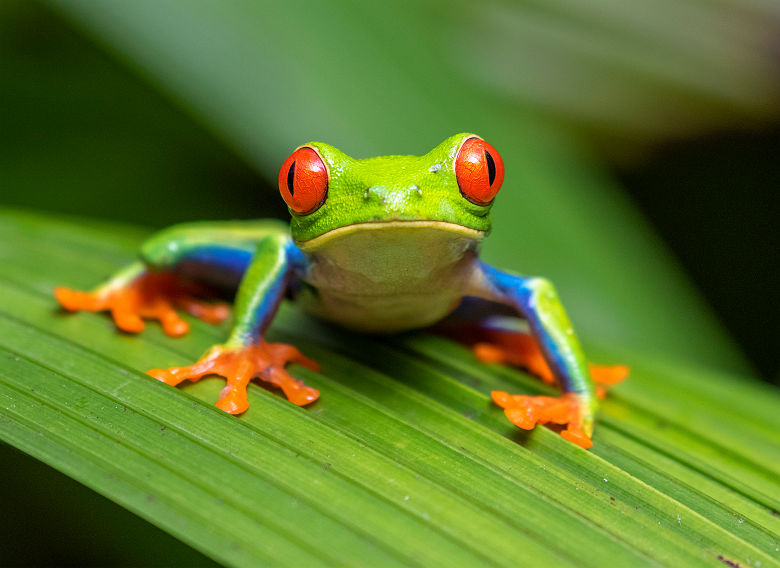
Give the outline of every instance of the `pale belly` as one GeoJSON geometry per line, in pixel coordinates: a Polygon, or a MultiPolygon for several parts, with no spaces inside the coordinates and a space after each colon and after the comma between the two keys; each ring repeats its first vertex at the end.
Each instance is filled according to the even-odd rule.
{"type": "Polygon", "coordinates": [[[438,321],[455,309],[466,292],[477,258],[477,247],[481,233],[468,229],[436,226],[430,223],[390,223],[366,224],[311,244],[300,246],[312,263],[303,278],[304,284],[296,301],[312,314],[351,329],[376,333],[390,333],[428,326],[438,321]]]}

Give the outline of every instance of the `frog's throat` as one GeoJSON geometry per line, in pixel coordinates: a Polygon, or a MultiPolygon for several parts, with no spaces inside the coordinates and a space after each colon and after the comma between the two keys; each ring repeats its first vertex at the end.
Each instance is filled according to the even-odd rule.
{"type": "Polygon", "coordinates": [[[350,225],[336,228],[316,237],[302,241],[295,240],[295,244],[302,250],[307,251],[317,249],[333,240],[361,231],[367,231],[378,230],[390,232],[396,229],[432,229],[445,231],[477,241],[481,241],[485,237],[486,232],[463,226],[452,222],[429,220],[395,220],[389,221],[355,223],[350,225]]]}

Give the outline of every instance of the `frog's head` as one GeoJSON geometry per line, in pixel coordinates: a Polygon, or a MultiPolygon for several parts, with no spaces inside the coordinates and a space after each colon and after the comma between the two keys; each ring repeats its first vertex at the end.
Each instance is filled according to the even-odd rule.
{"type": "Polygon", "coordinates": [[[279,174],[279,189],[292,214],[291,229],[293,238],[300,244],[328,239],[353,230],[382,228],[379,224],[390,223],[394,226],[414,224],[455,232],[480,240],[490,229],[489,212],[494,198],[504,179],[504,169],[501,157],[493,147],[475,134],[461,133],[449,138],[423,156],[385,156],[366,159],[354,159],[328,144],[312,142],[297,148],[284,163],[279,174]]]}

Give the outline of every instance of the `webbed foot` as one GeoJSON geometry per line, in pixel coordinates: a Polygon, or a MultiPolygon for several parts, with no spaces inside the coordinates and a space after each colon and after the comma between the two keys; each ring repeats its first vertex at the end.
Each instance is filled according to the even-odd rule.
{"type": "Polygon", "coordinates": [[[528,430],[532,429],[538,424],[550,423],[568,426],[560,432],[562,437],[586,449],[590,448],[593,444],[591,438],[593,423],[589,413],[587,401],[575,393],[566,393],[558,397],[517,395],[513,395],[500,391],[493,391],[491,395],[494,402],[505,410],[505,414],[512,423],[521,428],[528,430]]]}
{"type": "Polygon", "coordinates": [[[136,333],[142,331],[145,326],[144,319],[154,319],[159,320],[166,334],[173,337],[181,336],[189,332],[189,324],[180,317],[175,308],[181,309],[202,320],[212,324],[217,324],[228,318],[230,314],[229,306],[223,302],[209,303],[194,298],[207,292],[196,284],[182,280],[170,272],[143,272],[130,278],[123,275],[94,291],[78,291],[63,287],[55,288],[54,293],[57,300],[66,309],[72,311],[85,310],[93,312],[110,311],[117,326],[124,331],[136,333]]]}
{"type": "MultiPolygon", "coordinates": [[[[524,368],[536,375],[546,384],[555,384],[556,380],[539,347],[536,339],[529,333],[505,330],[482,328],[480,332],[480,341],[473,345],[474,354],[483,362],[508,364],[524,368]]],[[[629,374],[629,368],[624,365],[614,365],[608,366],[589,363],[589,368],[593,379],[596,384],[596,393],[599,398],[604,398],[608,388],[623,381],[629,374]]]]}
{"type": "Polygon", "coordinates": [[[284,368],[287,363],[297,363],[315,371],[319,371],[319,365],[314,361],[302,355],[298,349],[290,345],[282,343],[270,343],[263,341],[258,344],[235,348],[224,346],[215,346],[194,365],[167,369],[150,369],[147,374],[174,387],[185,380],[196,381],[207,375],[219,375],[227,379],[226,387],[222,391],[215,406],[231,414],[239,414],[247,410],[249,405],[246,390],[251,380],[256,377],[280,388],[291,403],[301,406],[314,402],[319,396],[319,391],[292,377],[284,368]]]}

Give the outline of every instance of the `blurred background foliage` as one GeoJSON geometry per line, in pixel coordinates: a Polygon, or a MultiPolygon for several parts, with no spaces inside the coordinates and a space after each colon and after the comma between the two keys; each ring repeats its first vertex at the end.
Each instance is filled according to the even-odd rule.
{"type": "MultiPolygon", "coordinates": [[[[158,227],[189,219],[287,216],[275,188],[276,169],[292,148],[307,140],[322,139],[357,157],[397,153],[423,153],[452,133],[472,129],[500,149],[507,165],[507,182],[495,209],[495,234],[484,251],[490,262],[553,278],[591,350],[612,356],[658,357],[735,371],[751,368],[766,379],[778,380],[778,311],[769,294],[779,289],[775,192],[780,182],[779,3],[759,0],[622,2],[558,0],[514,2],[184,2],[141,0],[130,2],[55,1],[43,3],[5,0],[0,6],[0,203],[158,227]]],[[[6,450],[7,460],[33,472],[38,466],[6,450]]],[[[95,507],[112,507],[87,492],[95,507]]],[[[58,482],[68,493],[74,484],[64,479],[58,482]]]]}

